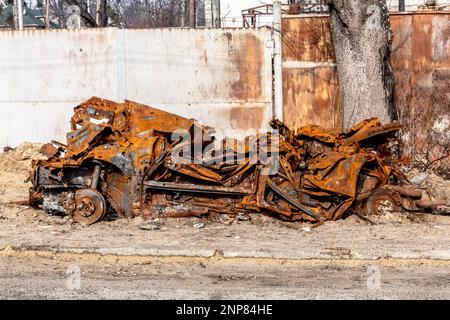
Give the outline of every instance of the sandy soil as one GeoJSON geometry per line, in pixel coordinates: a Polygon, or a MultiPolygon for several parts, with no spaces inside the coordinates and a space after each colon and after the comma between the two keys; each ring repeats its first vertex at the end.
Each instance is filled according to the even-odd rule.
{"type": "Polygon", "coordinates": [[[449,275],[450,263],[424,260],[416,260],[405,263],[387,260],[374,262],[364,261],[285,260],[202,258],[117,257],[113,256],[38,253],[32,252],[5,252],[0,254],[0,271],[1,277],[0,294],[1,298],[28,299],[222,299],[446,299],[450,297],[449,275]],[[380,279],[372,282],[373,271],[379,270],[380,279]]]}
{"type": "MultiPolygon", "coordinates": [[[[207,299],[212,298],[303,299],[326,298],[343,299],[422,298],[427,299],[450,298],[450,217],[421,214],[408,216],[400,214],[387,216],[380,225],[371,225],[354,216],[342,221],[327,223],[315,230],[304,224],[284,223],[269,217],[253,215],[251,221],[235,221],[230,224],[193,218],[158,221],[156,228],[139,219],[129,220],[104,221],[89,227],[74,224],[65,217],[50,216],[41,211],[13,203],[27,199],[29,185],[25,184],[28,162],[36,153],[36,146],[31,146],[34,152],[17,151],[0,157],[0,298],[101,299],[167,298],[207,299]],[[80,285],[73,288],[73,271],[80,272],[80,285]],[[379,285],[370,285],[374,271],[379,285]],[[205,225],[198,230],[198,223],[205,225]]],[[[444,182],[436,193],[449,191],[444,182]]]]}

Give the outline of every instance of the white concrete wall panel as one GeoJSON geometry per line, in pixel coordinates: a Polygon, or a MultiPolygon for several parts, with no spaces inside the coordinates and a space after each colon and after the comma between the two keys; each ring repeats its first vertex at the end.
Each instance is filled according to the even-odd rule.
{"type": "Polygon", "coordinates": [[[171,29],[129,30],[107,29],[84,29],[80,30],[36,31],[0,31],[0,147],[15,146],[24,141],[45,142],[54,139],[64,141],[73,107],[92,96],[97,96],[118,101],[129,99],[199,120],[205,124],[216,127],[226,134],[240,138],[250,129],[255,130],[266,127],[272,113],[272,68],[271,32],[265,29],[245,30],[207,29],[203,30],[171,29]]]}

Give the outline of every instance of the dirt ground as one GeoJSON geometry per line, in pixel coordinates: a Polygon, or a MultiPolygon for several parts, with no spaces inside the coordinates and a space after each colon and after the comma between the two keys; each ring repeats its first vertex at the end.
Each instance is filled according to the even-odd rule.
{"type": "Polygon", "coordinates": [[[0,267],[1,277],[0,293],[3,298],[13,299],[266,299],[438,299],[446,299],[450,298],[449,277],[450,263],[422,260],[404,262],[385,260],[375,262],[344,260],[329,261],[319,260],[226,259],[218,257],[213,258],[149,257],[117,257],[113,256],[60,254],[25,252],[19,254],[12,252],[1,253],[0,267]],[[73,282],[71,271],[78,268],[80,276],[79,286],[73,282]],[[370,280],[373,271],[378,269],[381,275],[378,287],[375,281],[370,280]]]}
{"type": "MultiPolygon", "coordinates": [[[[450,299],[450,217],[425,214],[406,215],[394,213],[381,219],[379,224],[373,225],[352,216],[343,221],[331,222],[315,229],[305,224],[284,223],[266,216],[253,215],[249,221],[211,221],[194,218],[163,220],[151,224],[140,219],[104,221],[89,227],[74,224],[66,217],[49,216],[45,212],[13,203],[27,199],[29,185],[23,182],[26,178],[30,159],[40,157],[37,145],[30,144],[0,155],[0,299],[141,299],[387,299],[450,299]]],[[[430,175],[422,184],[432,184],[432,191],[443,197],[448,193],[450,184],[430,175]]]]}

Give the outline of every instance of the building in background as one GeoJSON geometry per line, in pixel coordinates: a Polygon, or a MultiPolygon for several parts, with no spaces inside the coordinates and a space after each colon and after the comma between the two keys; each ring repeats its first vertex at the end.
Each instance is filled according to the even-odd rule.
{"type": "MultiPolygon", "coordinates": [[[[273,0],[238,0],[240,1],[232,0],[220,0],[221,8],[221,15],[222,27],[243,27],[244,23],[242,15],[242,10],[261,6],[269,4],[273,4],[273,0]]],[[[272,24],[272,17],[268,16],[258,16],[257,26],[259,27],[272,24]]],[[[287,4],[288,0],[283,1],[283,3],[287,4]]]]}
{"type": "MultiPolygon", "coordinates": [[[[23,8],[23,24],[24,28],[33,29],[42,29],[46,27],[45,20],[45,9],[41,8],[42,9],[32,9],[25,6],[23,8]]],[[[0,29],[13,29],[14,27],[13,5],[8,5],[3,7],[0,14],[0,29]]]]}
{"type": "MultiPolygon", "coordinates": [[[[450,0],[405,0],[405,11],[432,10],[450,10],[450,0]]],[[[387,0],[387,3],[391,11],[399,11],[399,0],[387,0]]]]}

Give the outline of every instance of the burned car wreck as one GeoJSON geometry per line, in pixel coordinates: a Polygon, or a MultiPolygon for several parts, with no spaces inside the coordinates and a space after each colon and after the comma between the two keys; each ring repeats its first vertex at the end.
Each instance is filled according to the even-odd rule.
{"type": "Polygon", "coordinates": [[[44,146],[41,152],[49,159],[34,161],[30,179],[32,183],[29,199],[31,205],[41,207],[50,214],[69,214],[76,222],[88,225],[101,220],[109,212],[125,218],[140,216],[145,218],[166,217],[201,216],[211,214],[223,214],[258,213],[274,215],[286,221],[302,221],[316,223],[339,219],[351,213],[365,216],[378,213],[380,205],[388,204],[397,210],[446,210],[445,203],[432,201],[427,191],[411,185],[396,167],[396,154],[392,150],[392,142],[401,126],[395,123],[382,126],[377,119],[369,119],[342,133],[337,130],[329,130],[316,126],[306,126],[294,132],[277,120],[271,121],[272,132],[248,137],[242,141],[231,139],[216,141],[211,129],[188,119],[147,106],[129,101],[118,103],[94,97],[75,108],[66,144],[54,141],[44,146]],[[221,146],[211,149],[212,144],[221,146]]]}

